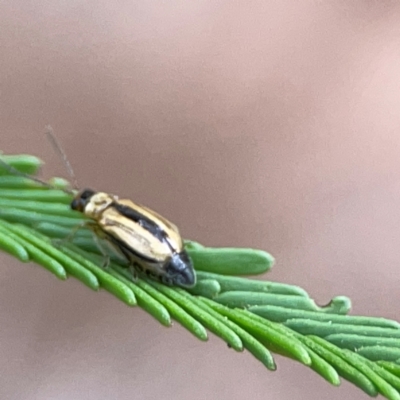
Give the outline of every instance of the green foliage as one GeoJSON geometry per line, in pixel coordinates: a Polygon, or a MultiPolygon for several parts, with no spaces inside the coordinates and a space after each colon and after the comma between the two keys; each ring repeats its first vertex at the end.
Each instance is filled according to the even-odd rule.
{"type": "MultiPolygon", "coordinates": [[[[389,399],[400,399],[400,324],[395,321],[373,317],[347,315],[351,306],[349,298],[337,296],[325,307],[318,306],[302,288],[281,283],[244,278],[240,276],[266,273],[275,262],[271,255],[260,250],[235,248],[211,248],[186,240],[185,246],[193,260],[197,275],[197,285],[189,290],[168,287],[146,278],[134,280],[124,261],[112,254],[110,266],[102,269],[103,258],[93,239],[92,233],[82,227],[70,241],[63,240],[71,233],[71,229],[85,220],[80,213],[71,210],[68,205],[72,196],[62,191],[69,183],[57,177],[50,182],[55,188],[49,189],[24,177],[14,175],[0,162],[0,248],[23,262],[34,261],[63,281],[71,275],[93,290],[104,289],[129,306],[139,306],[165,326],[171,326],[173,319],[202,341],[208,340],[207,330],[218,336],[236,351],[247,350],[271,371],[276,369],[273,353],[278,353],[296,360],[312,369],[333,385],[339,386],[341,377],[349,381],[371,396],[381,394],[389,399]]],[[[21,172],[36,174],[42,162],[35,157],[27,155],[1,156],[1,159],[21,172]]]]}

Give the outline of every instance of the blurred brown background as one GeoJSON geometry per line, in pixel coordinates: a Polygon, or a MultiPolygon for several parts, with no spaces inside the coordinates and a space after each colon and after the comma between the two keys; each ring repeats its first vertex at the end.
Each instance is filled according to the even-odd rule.
{"type": "MultiPolygon", "coordinates": [[[[2,151],[34,153],[46,159],[45,176],[66,175],[62,164],[43,135],[43,127],[50,122],[70,158],[81,184],[116,193],[150,206],[177,223],[185,237],[213,246],[250,246],[268,250],[278,259],[275,268],[266,278],[302,286],[322,305],[340,293],[352,297],[354,313],[399,319],[400,205],[400,7],[397,1],[219,1],[146,1],[71,1],[10,1],[0,2],[0,118],[2,151]]],[[[208,344],[202,343],[177,325],[167,330],[138,308],[130,309],[106,293],[93,293],[73,279],[63,283],[35,265],[22,265],[1,253],[0,296],[0,399],[265,399],[363,399],[368,397],[347,382],[335,389],[305,367],[278,356],[278,372],[270,373],[248,353],[237,354],[212,335],[208,344]]]]}

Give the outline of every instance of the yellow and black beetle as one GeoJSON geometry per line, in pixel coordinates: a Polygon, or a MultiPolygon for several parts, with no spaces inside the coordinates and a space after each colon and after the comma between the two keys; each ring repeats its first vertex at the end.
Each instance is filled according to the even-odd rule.
{"type": "MultiPolygon", "coordinates": [[[[116,196],[103,192],[97,192],[90,189],[85,189],[78,192],[70,190],[62,189],[68,193],[73,194],[74,197],[70,205],[71,209],[79,211],[93,221],[85,223],[94,233],[98,237],[106,240],[127,259],[131,269],[139,274],[143,274],[167,284],[186,288],[194,286],[196,282],[196,275],[190,258],[184,248],[183,241],[176,226],[155,212],[143,206],[136,204],[130,200],[120,199],[116,196]]],[[[46,132],[55,149],[61,154],[67,168],[77,187],[75,176],[64,152],[52,133],[52,129],[48,127],[46,132]]],[[[12,173],[24,176],[47,187],[54,188],[53,186],[35,177],[27,175],[16,170],[1,160],[0,162],[12,173]]]]}
{"type": "Polygon", "coordinates": [[[124,255],[133,269],[138,272],[169,285],[174,285],[184,287],[192,287],[196,282],[196,277],[191,260],[183,246],[183,241],[176,226],[150,209],[136,204],[130,200],[120,199],[116,196],[107,193],[84,189],[77,194],[70,205],[72,209],[81,212],[96,223],[89,225],[99,237],[105,239],[124,255]]]}

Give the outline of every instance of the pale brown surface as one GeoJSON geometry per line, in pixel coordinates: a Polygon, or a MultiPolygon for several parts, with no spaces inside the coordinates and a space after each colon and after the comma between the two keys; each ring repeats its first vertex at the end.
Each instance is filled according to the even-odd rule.
{"type": "MultiPolygon", "coordinates": [[[[3,1],[0,6],[0,97],[1,148],[8,152],[30,152],[46,159],[45,176],[66,173],[42,133],[44,125],[51,122],[75,169],[81,184],[116,193],[148,205],[176,222],[184,235],[209,245],[250,246],[269,250],[277,259],[276,267],[266,278],[302,286],[320,303],[326,303],[333,295],[350,295],[355,313],[399,319],[400,207],[400,9],[396,1],[340,1],[158,2],[47,2],[3,1]]],[[[366,395],[346,382],[335,389],[306,367],[278,357],[278,372],[270,373],[248,353],[238,354],[213,337],[205,345],[176,325],[167,330],[139,309],[130,309],[106,293],[93,293],[73,278],[64,284],[36,265],[22,265],[1,253],[0,291],[0,399],[246,399],[367,399],[366,395]]]]}

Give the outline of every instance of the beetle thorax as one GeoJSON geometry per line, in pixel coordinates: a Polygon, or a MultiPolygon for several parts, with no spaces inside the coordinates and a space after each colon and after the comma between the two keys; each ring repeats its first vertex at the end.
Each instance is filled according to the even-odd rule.
{"type": "Polygon", "coordinates": [[[85,205],[84,214],[88,217],[97,220],[101,218],[102,214],[113,202],[118,201],[118,197],[113,195],[108,194],[103,192],[98,192],[91,197],[89,202],[85,205]]]}

